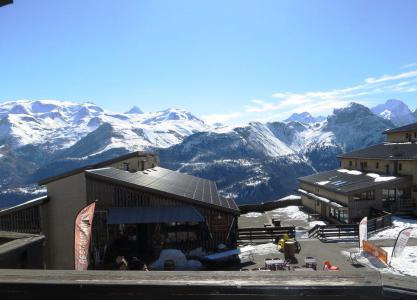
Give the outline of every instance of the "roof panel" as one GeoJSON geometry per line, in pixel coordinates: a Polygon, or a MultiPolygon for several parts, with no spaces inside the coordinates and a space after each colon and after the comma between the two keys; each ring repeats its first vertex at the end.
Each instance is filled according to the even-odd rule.
{"type": "Polygon", "coordinates": [[[404,177],[398,177],[383,174],[379,175],[373,173],[369,176],[370,173],[364,173],[356,171],[352,172],[342,169],[338,169],[336,170],[328,171],[299,178],[299,181],[314,185],[323,188],[342,193],[349,193],[364,189],[375,187],[381,185],[387,185],[400,183],[410,181],[410,177],[402,176],[404,177]],[[384,179],[375,180],[375,176],[384,177],[384,179]]]}
{"type": "Polygon", "coordinates": [[[342,154],[337,157],[341,158],[360,158],[375,159],[398,160],[417,160],[417,144],[411,143],[385,143],[371,146],[366,148],[359,149],[351,152],[342,154]]]}
{"type": "Polygon", "coordinates": [[[104,179],[120,183],[124,183],[144,188],[151,189],[156,192],[161,192],[166,193],[180,197],[184,197],[194,201],[200,202],[220,208],[229,210],[238,211],[238,208],[236,204],[224,200],[220,201],[216,185],[213,181],[208,180],[166,169],[160,167],[156,167],[145,171],[141,171],[133,173],[113,168],[107,168],[91,170],[87,170],[86,174],[95,178],[104,179]]]}

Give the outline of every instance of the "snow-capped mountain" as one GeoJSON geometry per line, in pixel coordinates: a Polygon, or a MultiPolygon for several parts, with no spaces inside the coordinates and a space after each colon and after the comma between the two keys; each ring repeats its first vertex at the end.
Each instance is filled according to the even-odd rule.
{"type": "Polygon", "coordinates": [[[312,123],[290,121],[265,123],[252,122],[245,126],[237,127],[221,126],[213,129],[190,113],[180,109],[169,109],[161,112],[143,113],[136,109],[123,114],[108,112],[91,103],[80,104],[56,101],[17,101],[0,104],[0,189],[0,203],[12,197],[31,198],[30,193],[16,194],[16,190],[21,191],[22,186],[27,190],[34,192],[34,184],[40,179],[123,154],[129,151],[146,149],[160,152],[162,166],[215,180],[224,196],[235,197],[239,203],[246,203],[272,200],[293,192],[297,184],[297,177],[337,167],[336,155],[343,152],[381,142],[385,139],[381,132],[394,126],[391,121],[381,118],[362,105],[352,103],[346,108],[337,110],[324,121],[312,123]]]}
{"type": "Polygon", "coordinates": [[[289,122],[294,121],[292,122],[309,123],[323,122],[326,118],[322,116],[314,117],[309,113],[307,112],[304,112],[300,113],[293,113],[290,117],[283,121],[285,122],[289,122]]]}
{"type": "Polygon", "coordinates": [[[342,152],[384,141],[383,131],[394,126],[391,122],[374,115],[369,109],[361,105],[353,103],[346,108],[335,110],[333,115],[329,116],[325,122],[310,124],[295,122],[251,123],[247,126],[239,127],[224,132],[207,132],[195,134],[188,137],[181,143],[160,151],[161,163],[166,167],[215,180],[224,196],[234,197],[240,203],[247,203],[272,200],[286,195],[293,192],[297,185],[297,177],[323,170],[328,170],[340,166],[336,156],[342,152]]]}
{"type": "Polygon", "coordinates": [[[129,111],[125,112],[125,114],[141,114],[144,112],[137,106],[133,106],[129,111]]]}
{"type": "Polygon", "coordinates": [[[417,115],[414,111],[414,114],[407,105],[401,101],[396,99],[388,99],[384,104],[380,104],[376,106],[371,109],[373,113],[385,119],[390,120],[396,125],[399,126],[415,122],[417,122],[417,115]]]}
{"type": "Polygon", "coordinates": [[[184,137],[194,133],[208,130],[209,126],[193,115],[181,109],[169,109],[160,112],[144,113],[136,106],[124,114],[109,112],[91,103],[78,103],[50,100],[34,101],[23,100],[11,102],[0,103],[0,145],[6,144],[15,149],[27,145],[41,146],[46,151],[53,152],[71,147],[88,134],[98,129],[103,125],[111,126],[114,133],[107,143],[96,151],[106,151],[112,148],[124,147],[129,150],[139,150],[153,148],[162,148],[171,146],[182,141],[184,137]]]}

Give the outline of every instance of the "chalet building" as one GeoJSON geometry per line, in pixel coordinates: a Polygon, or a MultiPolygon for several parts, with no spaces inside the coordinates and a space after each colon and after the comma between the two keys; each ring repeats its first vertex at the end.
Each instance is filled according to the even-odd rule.
{"type": "Polygon", "coordinates": [[[159,257],[160,251],[165,248],[181,249],[186,252],[200,247],[207,251],[214,250],[221,243],[231,247],[236,246],[237,218],[239,211],[234,201],[219,197],[215,182],[158,167],[159,159],[157,155],[145,152],[135,152],[118,158],[82,168],[63,174],[42,180],[39,184],[47,186],[47,196],[33,200],[0,213],[0,230],[14,231],[45,235],[44,255],[46,269],[74,269],[74,222],[79,210],[96,200],[96,209],[93,222],[90,260],[91,268],[103,269],[111,268],[117,256],[136,257],[147,262],[159,257]]]}
{"type": "Polygon", "coordinates": [[[340,155],[340,169],[320,173],[299,178],[299,192],[302,198],[303,205],[333,222],[347,223],[356,222],[365,216],[369,215],[375,210],[381,210],[396,213],[413,214],[417,216],[417,123],[385,131],[387,138],[386,142],[340,155]]]}

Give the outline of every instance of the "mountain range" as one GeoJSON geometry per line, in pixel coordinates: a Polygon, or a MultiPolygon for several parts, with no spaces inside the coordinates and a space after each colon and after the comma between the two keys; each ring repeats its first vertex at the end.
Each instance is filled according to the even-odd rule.
{"type": "MultiPolygon", "coordinates": [[[[313,117],[307,113],[296,115],[282,122],[259,123],[255,121],[244,126],[232,127],[223,126],[214,128],[187,111],[173,108],[158,112],[146,113],[136,106],[125,113],[110,112],[88,102],[83,104],[50,100],[35,101],[23,100],[0,103],[0,203],[0,207],[5,207],[45,192],[35,184],[40,179],[131,151],[138,150],[147,150],[159,152],[162,166],[210,179],[215,180],[223,196],[234,197],[240,204],[273,200],[293,192],[297,184],[297,177],[337,167],[336,154],[381,142],[385,139],[381,132],[400,124],[404,110],[390,100],[382,106],[370,109],[360,104],[352,103],[347,108],[337,109],[325,119],[313,117]]],[[[413,120],[417,120],[416,114],[412,112],[413,120]]]]}

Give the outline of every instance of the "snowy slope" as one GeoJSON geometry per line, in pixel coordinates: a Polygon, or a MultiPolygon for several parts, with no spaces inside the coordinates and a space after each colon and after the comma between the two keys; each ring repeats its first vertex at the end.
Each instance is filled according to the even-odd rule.
{"type": "Polygon", "coordinates": [[[45,149],[52,152],[70,147],[88,134],[104,124],[110,124],[117,134],[117,138],[111,139],[109,144],[100,151],[104,151],[116,147],[123,147],[130,150],[139,150],[154,147],[161,148],[170,146],[180,142],[187,136],[196,132],[206,131],[210,128],[202,121],[186,111],[179,109],[169,109],[161,112],[141,113],[140,109],[135,107],[125,114],[108,112],[93,104],[87,103],[82,104],[52,100],[33,101],[23,100],[19,101],[0,103],[0,144],[5,143],[17,148],[27,145],[40,145],[45,149]]]}
{"type": "Polygon", "coordinates": [[[384,141],[384,136],[378,133],[395,126],[391,122],[375,115],[367,108],[358,104],[352,104],[346,108],[337,110],[324,121],[315,123],[287,122],[276,122],[266,123],[252,122],[245,126],[212,128],[190,113],[183,110],[174,108],[159,112],[143,113],[136,107],[124,114],[105,111],[94,104],[86,103],[82,104],[50,100],[36,101],[23,100],[0,104],[0,170],[0,190],[30,185],[43,178],[123,154],[135,150],[151,150],[159,152],[163,166],[216,181],[223,195],[233,197],[240,203],[245,203],[274,200],[293,192],[297,185],[297,177],[308,175],[318,171],[327,170],[338,167],[337,154],[384,141]]]}

